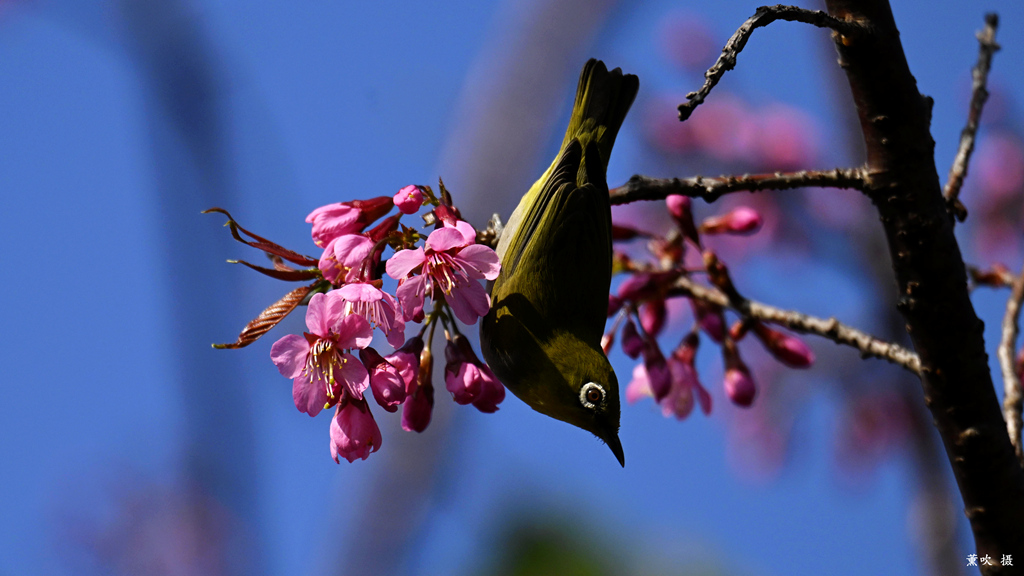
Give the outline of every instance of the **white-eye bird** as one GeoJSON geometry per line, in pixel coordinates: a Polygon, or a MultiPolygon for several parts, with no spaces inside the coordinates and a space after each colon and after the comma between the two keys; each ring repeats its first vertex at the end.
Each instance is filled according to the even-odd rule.
{"type": "Polygon", "coordinates": [[[560,151],[549,168],[524,195],[500,236],[497,252],[501,260],[501,273],[491,286],[492,307],[480,325],[481,347],[487,363],[511,392],[539,412],[592,432],[608,445],[623,466],[624,454],[618,437],[620,404],[617,378],[600,344],[605,324],[612,271],[612,243],[610,201],[606,175],[607,163],[618,131],[636,95],[639,80],[617,68],[609,72],[601,61],[590,59],[581,73],[572,114],[560,151]]]}

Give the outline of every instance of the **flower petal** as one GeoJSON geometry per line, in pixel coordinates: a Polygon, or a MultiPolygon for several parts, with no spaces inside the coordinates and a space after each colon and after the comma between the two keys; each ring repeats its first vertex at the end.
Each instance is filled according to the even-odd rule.
{"type": "Polygon", "coordinates": [[[367,283],[359,282],[347,284],[335,291],[345,300],[352,302],[375,302],[383,299],[383,292],[376,287],[367,283]]]}
{"type": "Polygon", "coordinates": [[[335,341],[340,349],[364,348],[370,345],[372,341],[372,328],[365,318],[357,314],[350,314],[341,317],[334,327],[335,341]]]}
{"type": "Polygon", "coordinates": [[[339,372],[342,383],[351,395],[360,399],[363,397],[363,393],[369,385],[369,376],[367,370],[357,357],[351,354],[347,353],[341,355],[344,361],[339,372]]]}
{"type": "Polygon", "coordinates": [[[322,338],[328,337],[330,330],[330,315],[327,308],[328,301],[324,293],[318,293],[313,295],[308,304],[306,314],[306,325],[310,332],[322,338]]]}
{"type": "Polygon", "coordinates": [[[270,355],[272,361],[284,377],[294,379],[300,374],[305,365],[310,348],[309,343],[301,335],[289,334],[276,341],[272,346],[270,355]]]}
{"type": "Polygon", "coordinates": [[[334,251],[337,261],[347,268],[358,268],[362,263],[370,254],[374,246],[374,242],[364,236],[357,234],[349,234],[339,237],[334,244],[334,251]]]}
{"type": "Polygon", "coordinates": [[[297,409],[301,412],[309,414],[312,417],[317,415],[324,407],[328,403],[328,399],[324,383],[318,378],[311,379],[310,374],[306,373],[296,377],[293,381],[293,400],[297,409]]]}
{"type": "Polygon", "coordinates": [[[465,324],[470,325],[475,324],[478,318],[486,314],[490,308],[490,298],[483,286],[474,279],[456,287],[446,299],[457,318],[465,324]]]}
{"type": "Polygon", "coordinates": [[[411,250],[407,249],[398,251],[386,261],[386,271],[388,275],[397,280],[405,279],[414,269],[422,265],[426,260],[424,249],[421,247],[411,250]]]}
{"type": "Polygon", "coordinates": [[[468,243],[462,233],[457,228],[443,227],[432,231],[426,242],[426,247],[436,252],[441,252],[455,248],[468,246],[468,243]]]}
{"type": "MultiPolygon", "coordinates": [[[[453,228],[459,231],[467,245],[475,244],[477,235],[476,231],[471,224],[462,220],[458,220],[453,228]]],[[[446,223],[444,227],[453,227],[447,224],[446,223]]]]}
{"type": "Polygon", "coordinates": [[[422,313],[425,295],[426,277],[422,275],[418,275],[411,278],[402,283],[397,289],[396,294],[403,310],[403,320],[410,321],[416,317],[418,313],[422,313]]]}
{"type": "MultiPolygon", "coordinates": [[[[484,278],[488,280],[493,280],[497,278],[500,272],[500,260],[495,251],[489,247],[479,244],[476,244],[463,248],[458,254],[456,258],[461,261],[463,265],[479,273],[478,278],[484,278]]],[[[473,279],[473,274],[469,276],[473,279]]]]}

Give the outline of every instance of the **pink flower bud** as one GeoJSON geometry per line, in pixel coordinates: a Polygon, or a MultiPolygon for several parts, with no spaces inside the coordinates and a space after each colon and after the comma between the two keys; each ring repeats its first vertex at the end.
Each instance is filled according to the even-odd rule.
{"type": "Polygon", "coordinates": [[[670,214],[674,219],[678,220],[685,217],[691,210],[692,202],[690,198],[682,195],[673,194],[666,197],[666,204],[670,214]]]}
{"type": "Polygon", "coordinates": [[[427,428],[431,420],[434,394],[432,383],[428,381],[422,384],[416,384],[413,393],[407,397],[403,407],[401,423],[403,430],[421,433],[427,428]]]}
{"type": "Polygon", "coordinates": [[[814,354],[806,344],[798,338],[770,328],[762,323],[757,323],[754,327],[755,333],[770,353],[779,361],[792,368],[806,368],[811,366],[815,359],[814,354]]]}
{"type": "Polygon", "coordinates": [[[424,340],[419,336],[414,336],[405,342],[403,346],[384,359],[395,367],[400,375],[405,384],[407,393],[410,394],[415,386],[418,373],[420,366],[420,357],[424,347],[424,340]]]}
{"type": "Polygon", "coordinates": [[[605,355],[608,355],[614,345],[615,339],[615,335],[613,331],[602,334],[601,344],[601,348],[605,355]]]}
{"type": "Polygon", "coordinates": [[[709,234],[731,233],[732,234],[747,235],[755,233],[762,226],[762,218],[758,212],[748,207],[739,207],[726,214],[706,219],[700,227],[700,231],[709,234]]]}
{"type": "Polygon", "coordinates": [[[612,316],[620,310],[623,304],[622,300],[616,296],[609,294],[609,299],[607,316],[610,317],[612,316]]]}
{"type": "Polygon", "coordinates": [[[664,299],[656,298],[648,301],[640,307],[639,314],[641,324],[646,332],[652,337],[658,336],[661,332],[665,324],[666,316],[666,304],[664,299]]]}
{"type": "Polygon", "coordinates": [[[409,185],[402,188],[395,195],[393,199],[394,203],[403,214],[414,214],[419,210],[423,203],[424,197],[422,192],[418,186],[413,185],[409,185]]]}
{"type": "Polygon", "coordinates": [[[451,227],[455,227],[460,219],[458,211],[451,206],[442,204],[434,208],[434,212],[437,219],[451,227]]]}
{"type": "Polygon", "coordinates": [[[691,297],[690,301],[698,326],[716,342],[722,342],[725,335],[725,321],[722,313],[721,308],[697,299],[691,297]]]}
{"type": "Polygon", "coordinates": [[[623,350],[630,358],[635,359],[639,357],[644,347],[644,341],[640,336],[635,325],[631,319],[627,319],[622,331],[622,346],[623,350]]]}
{"type": "Polygon", "coordinates": [[[751,376],[747,370],[736,367],[727,369],[724,379],[724,387],[727,394],[734,404],[743,407],[749,407],[753,402],[756,395],[756,386],[751,376]]]}
{"type": "Polygon", "coordinates": [[[339,403],[335,417],[332,421],[330,429],[331,445],[331,453],[334,460],[340,462],[339,455],[352,463],[355,459],[367,459],[370,453],[377,451],[380,447],[382,442],[382,436],[365,400],[354,400],[350,398],[348,402],[339,403]]]}
{"type": "Polygon", "coordinates": [[[652,340],[645,343],[643,350],[644,366],[649,378],[650,388],[655,401],[659,402],[667,396],[671,388],[672,380],[672,375],[667,363],[660,349],[655,341],[652,340]]]}
{"type": "Polygon", "coordinates": [[[499,382],[489,367],[480,362],[466,337],[460,334],[448,342],[445,352],[446,359],[445,376],[446,387],[457,404],[472,404],[483,412],[495,412],[498,404],[503,401],[505,394],[503,385],[499,382]]]}
{"type": "Polygon", "coordinates": [[[692,202],[689,197],[678,195],[669,195],[666,199],[666,204],[670,214],[685,237],[691,240],[695,245],[700,246],[700,239],[694,221],[692,211],[692,202]]]}
{"type": "Polygon", "coordinates": [[[360,358],[369,373],[370,385],[375,399],[380,406],[389,412],[395,412],[398,405],[404,402],[407,394],[406,385],[398,369],[387,361],[372,347],[368,347],[359,351],[360,358]]]}
{"type": "Polygon", "coordinates": [[[699,345],[699,334],[696,332],[690,332],[683,340],[680,345],[674,350],[672,355],[681,361],[692,366],[694,365],[696,352],[699,345]]]}
{"type": "Polygon", "coordinates": [[[393,205],[392,197],[382,196],[367,200],[359,200],[330,204],[316,209],[307,216],[306,222],[312,224],[312,237],[317,246],[324,247],[332,240],[342,235],[360,232],[387,213],[393,205]]]}
{"type": "Polygon", "coordinates": [[[432,410],[434,402],[434,390],[432,384],[432,356],[429,349],[424,348],[420,357],[418,376],[413,388],[409,393],[406,401],[403,406],[402,423],[402,428],[407,431],[423,432],[430,423],[432,410]]]}

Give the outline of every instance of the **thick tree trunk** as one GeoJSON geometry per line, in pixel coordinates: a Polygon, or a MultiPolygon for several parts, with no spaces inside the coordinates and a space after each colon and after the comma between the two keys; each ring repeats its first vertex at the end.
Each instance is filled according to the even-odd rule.
{"type": "Polygon", "coordinates": [[[1001,565],[1002,556],[1024,554],[1024,475],[1010,443],[991,379],[982,333],[983,327],[968,296],[965,266],[953,232],[953,219],[947,211],[934,162],[934,142],[929,131],[932,100],[920,94],[908,67],[888,1],[882,0],[826,0],[829,13],[838,18],[859,22],[869,27],[868,33],[850,36],[835,35],[837,49],[853,93],[866,146],[867,191],[878,210],[887,240],[898,287],[898,306],[922,365],[922,385],[925,399],[944,444],[974,533],[978,556],[991,558],[992,565],[981,567],[985,574],[1013,574],[1021,568],[1001,565]]]}

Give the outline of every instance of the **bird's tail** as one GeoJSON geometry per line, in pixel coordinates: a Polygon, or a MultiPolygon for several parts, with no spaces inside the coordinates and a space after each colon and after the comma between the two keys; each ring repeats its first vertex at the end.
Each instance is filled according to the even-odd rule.
{"type": "Polygon", "coordinates": [[[623,74],[619,67],[608,72],[604,62],[590,58],[581,72],[572,113],[562,146],[563,151],[573,138],[579,139],[585,148],[588,140],[597,142],[603,163],[602,169],[606,170],[616,136],[623,121],[635,98],[639,86],[637,76],[630,74],[623,74]]]}

